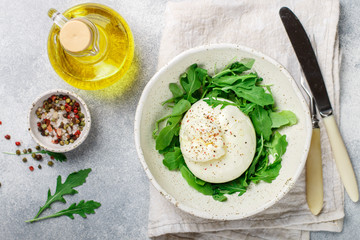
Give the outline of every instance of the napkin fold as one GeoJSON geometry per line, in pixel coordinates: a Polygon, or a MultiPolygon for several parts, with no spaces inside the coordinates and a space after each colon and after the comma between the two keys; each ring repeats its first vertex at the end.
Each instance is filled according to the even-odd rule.
{"type": "MultiPolygon", "coordinates": [[[[301,70],[293,49],[282,24],[278,12],[281,7],[286,6],[293,10],[303,24],[308,34],[313,37],[316,43],[318,60],[325,80],[329,96],[335,111],[335,116],[339,118],[339,41],[337,33],[337,28],[339,17],[339,0],[325,0],[321,1],[309,0],[260,0],[256,1],[250,0],[235,1],[227,0],[203,0],[191,1],[169,2],[166,8],[165,15],[166,25],[163,31],[159,56],[159,68],[174,57],[183,51],[197,46],[215,43],[232,43],[244,45],[256,49],[273,58],[284,65],[298,83],[300,82],[301,70]]],[[[311,214],[306,203],[305,186],[305,173],[302,173],[293,189],[282,199],[272,207],[254,216],[240,220],[230,221],[222,221],[203,219],[188,214],[175,207],[158,193],[154,187],[150,185],[150,206],[148,232],[149,236],[154,239],[270,239],[294,239],[305,240],[310,238],[309,231],[330,231],[341,232],[344,214],[344,191],[333,160],[328,138],[325,129],[321,123],[321,139],[324,186],[324,208],[318,217],[311,214]]]]}

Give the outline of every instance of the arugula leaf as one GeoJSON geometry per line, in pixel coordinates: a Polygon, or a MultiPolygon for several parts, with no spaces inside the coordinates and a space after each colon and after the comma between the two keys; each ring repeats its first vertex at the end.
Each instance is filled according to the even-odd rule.
{"type": "Polygon", "coordinates": [[[246,174],[243,174],[243,175],[236,179],[229,182],[218,184],[214,184],[215,192],[219,194],[232,194],[238,192],[239,192],[240,195],[247,191],[246,190],[246,189],[248,185],[246,181],[246,174]]]}
{"type": "Polygon", "coordinates": [[[275,133],[270,144],[267,144],[268,149],[269,153],[275,157],[282,157],[286,150],[288,143],[286,139],[286,135],[282,135],[278,132],[275,132],[275,133]]]}
{"type": "Polygon", "coordinates": [[[273,136],[271,141],[268,145],[267,143],[268,151],[271,155],[275,157],[275,161],[271,164],[266,167],[261,169],[256,172],[254,176],[250,177],[252,181],[259,181],[261,180],[270,183],[279,175],[279,172],[281,168],[281,163],[282,157],[286,150],[286,148],[288,144],[286,140],[286,135],[282,135],[278,132],[275,132],[274,136],[273,136]]]}
{"type": "Polygon", "coordinates": [[[274,102],[272,95],[268,93],[266,93],[264,88],[260,86],[256,86],[255,84],[260,81],[256,73],[250,73],[250,74],[238,76],[236,75],[225,76],[213,81],[213,85],[222,88],[213,88],[216,89],[220,89],[226,93],[229,93],[230,90],[234,92],[239,98],[243,98],[251,102],[259,105],[263,107],[264,106],[273,104],[274,102]]]}
{"type": "Polygon", "coordinates": [[[249,113],[253,111],[256,106],[256,104],[254,103],[246,103],[244,107],[240,107],[240,109],[244,114],[249,115],[249,113]]]}
{"type": "Polygon", "coordinates": [[[170,83],[169,86],[169,88],[172,93],[174,98],[178,98],[183,96],[184,94],[183,90],[175,83],[170,83]]]}
{"type": "Polygon", "coordinates": [[[184,93],[182,89],[175,83],[170,83],[169,86],[169,88],[173,95],[173,98],[171,98],[163,102],[162,105],[164,105],[170,103],[174,103],[176,104],[184,95],[184,93]]]}
{"type": "Polygon", "coordinates": [[[257,105],[254,109],[254,111],[250,113],[250,117],[251,119],[256,132],[259,136],[263,136],[265,140],[269,140],[272,133],[271,127],[272,125],[271,119],[269,116],[268,112],[264,109],[258,106],[257,105]]]}
{"type": "Polygon", "coordinates": [[[230,106],[229,105],[238,107],[239,106],[235,103],[223,100],[213,99],[215,98],[210,98],[208,99],[204,99],[204,100],[207,104],[213,108],[217,107],[218,105],[222,105],[221,109],[225,108],[226,106],[230,106]]]}
{"type": "MultiPolygon", "coordinates": [[[[180,127],[182,116],[176,116],[178,117],[173,117],[169,118],[168,123],[173,124],[173,123],[177,125],[179,127],[175,128],[174,133],[175,136],[179,136],[180,128],[180,127]]],[[[170,143],[171,145],[171,142],[170,143]]]]}
{"type": "Polygon", "coordinates": [[[200,81],[202,86],[204,86],[206,84],[208,76],[207,70],[199,67],[197,67],[195,71],[200,81]]]}
{"type": "Polygon", "coordinates": [[[199,185],[203,186],[207,183],[206,182],[202,180],[199,178],[198,179],[195,175],[195,182],[199,185]]]}
{"type": "Polygon", "coordinates": [[[258,145],[257,153],[252,162],[250,166],[247,171],[247,176],[250,176],[255,173],[255,167],[257,164],[259,159],[262,154],[264,147],[264,142],[263,137],[261,134],[260,145],[259,147],[258,145]]]}
{"type": "Polygon", "coordinates": [[[210,183],[206,183],[203,185],[198,184],[196,179],[197,179],[188,168],[186,165],[182,165],[180,168],[181,173],[184,178],[188,183],[189,185],[198,191],[204,194],[205,195],[211,195],[213,194],[213,190],[210,183]]]}
{"type": "Polygon", "coordinates": [[[187,71],[187,78],[182,77],[180,80],[180,84],[181,84],[186,93],[186,100],[190,101],[192,103],[196,102],[198,100],[192,96],[193,93],[201,87],[201,83],[196,73],[197,65],[198,64],[194,64],[190,66],[187,71]]]}
{"type": "MultiPolygon", "coordinates": [[[[180,127],[178,123],[174,123],[170,125],[163,128],[156,139],[156,150],[162,150],[169,146],[173,138],[180,129],[180,127]]],[[[181,116],[177,117],[172,118],[174,119],[178,119],[178,122],[180,122],[181,118],[181,116]]]]}
{"type": "Polygon", "coordinates": [[[254,62],[255,64],[255,59],[243,59],[242,62],[235,62],[232,64],[231,64],[230,68],[234,73],[239,74],[240,74],[245,71],[250,70],[253,66],[254,62]]]}
{"type": "Polygon", "coordinates": [[[66,156],[62,153],[58,153],[52,152],[45,150],[40,150],[42,151],[38,151],[38,153],[41,153],[49,155],[49,156],[54,158],[56,160],[62,162],[67,160],[66,156]]]}
{"type": "Polygon", "coordinates": [[[173,116],[178,116],[183,114],[190,109],[191,105],[190,102],[184,99],[181,99],[174,107],[172,111],[172,114],[169,116],[175,117],[173,116]]]}
{"type": "Polygon", "coordinates": [[[257,173],[261,171],[268,166],[269,160],[269,152],[268,154],[267,149],[265,146],[264,149],[263,153],[258,160],[258,162],[255,168],[255,172],[257,173]]]}
{"type": "Polygon", "coordinates": [[[60,174],[57,179],[57,184],[55,193],[52,196],[50,188],[48,191],[48,194],[46,202],[40,209],[38,213],[36,214],[35,218],[37,218],[42,212],[48,208],[50,208],[50,205],[55,202],[61,202],[66,203],[66,200],[62,197],[65,195],[73,195],[77,193],[79,193],[73,188],[80,186],[87,181],[86,180],[86,179],[88,175],[91,171],[90,167],[89,169],[80,170],[80,171],[72,173],[68,176],[64,183],[62,183],[62,180],[60,174]]]}
{"type": "MultiPolygon", "coordinates": [[[[183,114],[190,109],[191,105],[190,102],[184,99],[182,99],[174,106],[171,114],[160,119],[155,123],[155,128],[152,135],[153,135],[154,138],[157,138],[156,133],[158,132],[159,128],[159,124],[169,118],[179,116],[183,114]]],[[[180,118],[179,122],[181,120],[180,118]]]]}
{"type": "Polygon", "coordinates": [[[204,96],[206,97],[204,98],[217,98],[222,92],[223,91],[216,89],[218,90],[211,90],[211,92],[210,92],[204,96]]]}
{"type": "Polygon", "coordinates": [[[156,139],[157,139],[158,136],[156,135],[159,130],[159,127],[160,123],[168,119],[171,115],[167,115],[169,116],[166,116],[156,121],[155,126],[155,128],[153,132],[152,133],[153,138],[156,139]]]}
{"type": "Polygon", "coordinates": [[[236,93],[236,95],[239,97],[243,98],[247,100],[263,107],[267,105],[269,105],[274,104],[274,100],[271,94],[265,92],[265,90],[261,87],[255,86],[251,89],[248,89],[239,87],[232,90],[236,93]]]}
{"type": "Polygon", "coordinates": [[[270,183],[279,175],[279,172],[281,168],[281,160],[278,160],[273,163],[267,166],[268,167],[262,170],[262,171],[255,173],[255,175],[249,178],[254,181],[259,181],[261,180],[270,183]]]}
{"type": "Polygon", "coordinates": [[[82,199],[78,204],[74,203],[68,208],[60,211],[51,215],[39,218],[34,217],[36,218],[27,221],[25,222],[30,222],[30,223],[46,219],[59,217],[62,216],[67,216],[72,219],[74,219],[74,214],[77,214],[84,218],[87,218],[86,214],[95,214],[95,209],[97,209],[102,205],[98,202],[96,202],[92,200],[86,202],[82,199]]]}
{"type": "Polygon", "coordinates": [[[223,202],[227,200],[227,197],[225,196],[223,195],[225,194],[219,193],[215,194],[212,195],[212,196],[214,200],[218,201],[223,202]]]}
{"type": "Polygon", "coordinates": [[[220,77],[224,75],[233,74],[231,75],[239,74],[243,73],[243,72],[251,69],[255,61],[254,59],[243,59],[242,62],[235,62],[231,64],[226,67],[220,72],[213,76],[213,78],[217,78],[220,77]]]}
{"type": "Polygon", "coordinates": [[[164,156],[163,164],[170,170],[178,170],[181,166],[185,164],[183,156],[179,147],[175,147],[173,151],[165,153],[164,156]]]}
{"type": "Polygon", "coordinates": [[[297,119],[295,114],[294,113],[290,111],[284,110],[285,111],[277,112],[270,112],[270,114],[269,114],[272,121],[272,128],[279,128],[283,126],[291,126],[297,123],[297,119]]]}
{"type": "Polygon", "coordinates": [[[162,150],[159,150],[160,155],[161,154],[164,154],[168,152],[174,151],[175,147],[180,147],[180,143],[179,138],[174,137],[171,142],[167,147],[162,150]]]}
{"type": "Polygon", "coordinates": [[[243,89],[252,90],[254,87],[259,87],[257,86],[256,86],[256,82],[258,82],[258,77],[254,78],[256,77],[252,77],[248,78],[244,79],[245,80],[241,82],[236,85],[236,87],[243,89]]]}
{"type": "MultiPolygon", "coordinates": [[[[215,79],[212,83],[217,86],[223,87],[231,85],[236,85],[236,83],[243,82],[246,80],[251,79],[256,79],[257,77],[257,75],[253,73],[245,75],[233,75],[225,76],[215,79]]],[[[254,83],[255,85],[255,80],[254,83]]]]}

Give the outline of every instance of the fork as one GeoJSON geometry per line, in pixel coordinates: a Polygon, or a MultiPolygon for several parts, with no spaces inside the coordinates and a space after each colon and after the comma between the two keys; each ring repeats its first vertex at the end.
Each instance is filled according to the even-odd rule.
{"type": "MultiPolygon", "coordinates": [[[[310,111],[312,119],[312,124],[313,130],[310,148],[306,164],[306,197],[309,208],[313,215],[318,215],[323,207],[323,184],[322,167],[321,152],[320,135],[319,120],[317,116],[317,111],[314,99],[305,81],[305,77],[302,71],[300,80],[302,87],[308,96],[310,100],[310,111]]],[[[312,38],[313,47],[316,53],[316,47],[312,38]]]]}

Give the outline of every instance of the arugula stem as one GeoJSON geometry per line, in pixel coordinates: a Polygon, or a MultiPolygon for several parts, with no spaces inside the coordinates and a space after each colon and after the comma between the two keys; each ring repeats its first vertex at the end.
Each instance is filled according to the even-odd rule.
{"type": "Polygon", "coordinates": [[[66,213],[70,213],[75,211],[72,209],[70,210],[58,212],[44,217],[37,218],[38,215],[32,219],[30,220],[24,221],[26,222],[30,222],[30,223],[46,219],[51,218],[53,218],[61,216],[66,215],[66,213]]]}
{"type": "Polygon", "coordinates": [[[92,201],[92,200],[86,202],[83,200],[76,205],[76,203],[72,204],[68,209],[65,209],[47,216],[38,218],[39,217],[34,217],[33,219],[25,221],[30,223],[46,219],[59,217],[62,216],[67,216],[72,219],[74,219],[73,215],[77,214],[84,218],[86,218],[86,214],[94,214],[95,212],[94,210],[100,207],[101,205],[100,203],[92,201]]]}
{"type": "MultiPolygon", "coordinates": [[[[38,152],[24,153],[19,154],[22,155],[26,155],[34,153],[36,154],[37,153],[44,153],[40,151],[36,151],[38,152]]],[[[18,155],[15,153],[3,152],[3,154],[12,155],[18,155]]]]}
{"type": "Polygon", "coordinates": [[[168,115],[156,121],[155,126],[155,131],[154,129],[152,136],[153,134],[153,138],[156,138],[156,135],[159,129],[159,124],[170,117],[171,117],[171,113],[170,115],[168,115]]]}
{"type": "Polygon", "coordinates": [[[3,154],[12,155],[16,155],[16,153],[3,152],[3,154]]]}
{"type": "Polygon", "coordinates": [[[158,124],[170,117],[172,115],[168,115],[164,117],[158,120],[157,119],[157,124],[158,124]]]}
{"type": "Polygon", "coordinates": [[[220,76],[224,75],[228,73],[232,73],[233,72],[229,69],[225,69],[227,70],[223,70],[211,77],[214,79],[220,76]]]}
{"type": "MultiPolygon", "coordinates": [[[[52,202],[50,201],[49,201],[42,207],[41,207],[39,211],[34,218],[34,219],[38,217],[43,211],[49,207],[52,202]]],[[[55,197],[55,194],[52,198],[52,199],[49,200],[51,200],[55,197]]]]}
{"type": "Polygon", "coordinates": [[[26,222],[30,222],[30,223],[46,219],[56,217],[61,216],[61,214],[55,214],[47,216],[43,217],[37,218],[36,217],[30,220],[24,221],[26,222]]]}
{"type": "Polygon", "coordinates": [[[203,99],[208,91],[208,89],[206,89],[203,93],[201,97],[201,99],[203,99]]]}
{"type": "Polygon", "coordinates": [[[29,152],[25,153],[22,152],[21,151],[19,155],[18,154],[14,153],[7,152],[3,152],[3,154],[12,155],[16,155],[20,156],[21,155],[38,154],[36,153],[45,154],[51,157],[51,158],[56,160],[62,162],[67,160],[66,156],[62,153],[51,152],[43,149],[44,150],[41,150],[33,152],[29,152]]]}

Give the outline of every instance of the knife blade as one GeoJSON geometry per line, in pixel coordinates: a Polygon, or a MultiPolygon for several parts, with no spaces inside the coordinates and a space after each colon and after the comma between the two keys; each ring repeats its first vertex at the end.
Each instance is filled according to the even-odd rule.
{"type": "Polygon", "coordinates": [[[282,7],[279,12],[281,19],[300,64],[302,68],[311,91],[320,114],[322,118],[328,134],[335,162],[343,184],[348,194],[352,201],[357,202],[359,199],[359,193],[356,179],[354,171],[348,154],[334,117],[333,112],[324,81],[317,59],[307,34],[301,23],[294,13],[288,7],[282,7]]]}

